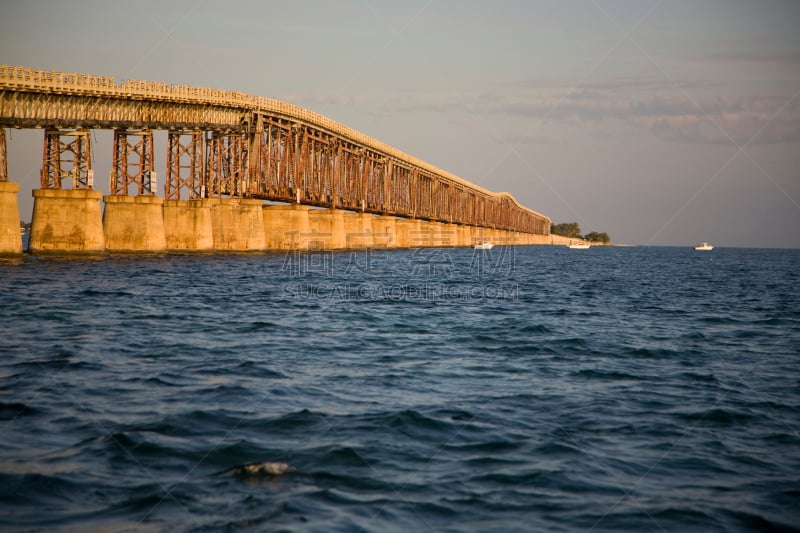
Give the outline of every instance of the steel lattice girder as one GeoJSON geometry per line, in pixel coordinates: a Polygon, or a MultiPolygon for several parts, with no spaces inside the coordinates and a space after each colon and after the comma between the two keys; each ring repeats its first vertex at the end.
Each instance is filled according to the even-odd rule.
{"type": "Polygon", "coordinates": [[[214,131],[207,140],[205,176],[205,185],[208,196],[219,197],[225,195],[232,197],[242,197],[248,189],[248,148],[247,135],[241,132],[231,131],[218,132],[214,131]]]}
{"type": "Polygon", "coordinates": [[[63,180],[72,179],[72,189],[93,189],[93,176],[91,152],[90,132],[87,128],[79,130],[46,130],[43,154],[43,167],[41,173],[41,186],[45,189],[63,189],[63,180]]]}
{"type": "Polygon", "coordinates": [[[137,195],[151,195],[155,193],[155,178],[153,154],[153,134],[150,129],[143,130],[114,130],[114,147],[110,180],[110,194],[115,195],[128,195],[130,191],[130,185],[135,185],[137,195]],[[136,139],[133,143],[129,142],[129,138],[136,139]]]}
{"type": "Polygon", "coordinates": [[[204,153],[203,131],[197,130],[185,131],[181,130],[169,130],[168,135],[168,146],[167,177],[165,181],[165,199],[172,200],[180,200],[182,191],[186,189],[189,199],[195,199],[203,197],[204,153]]]}

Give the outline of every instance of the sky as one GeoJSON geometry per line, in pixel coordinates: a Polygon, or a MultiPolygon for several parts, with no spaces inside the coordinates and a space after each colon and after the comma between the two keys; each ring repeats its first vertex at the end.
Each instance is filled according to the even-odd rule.
{"type": "MultiPolygon", "coordinates": [[[[118,82],[135,79],[226,89],[287,101],[313,110],[492,191],[509,191],[520,203],[559,222],[578,222],[583,232],[607,232],[617,244],[688,246],[704,240],[723,247],[800,247],[800,30],[800,2],[785,0],[625,0],[555,1],[373,0],[192,1],[17,0],[0,5],[0,64],[110,76],[118,82]]],[[[38,188],[44,137],[41,130],[8,130],[9,178],[19,183],[21,220],[31,220],[31,189],[38,188]]],[[[108,192],[112,132],[98,129],[93,135],[95,187],[108,192]]],[[[166,135],[156,136],[156,172],[165,177],[166,135]]]]}

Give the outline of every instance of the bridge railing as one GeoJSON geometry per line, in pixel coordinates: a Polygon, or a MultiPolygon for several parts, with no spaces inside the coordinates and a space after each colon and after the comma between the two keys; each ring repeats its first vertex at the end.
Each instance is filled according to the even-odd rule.
{"type": "Polygon", "coordinates": [[[7,85],[21,86],[35,89],[90,90],[112,91],[115,87],[114,78],[110,77],[42,70],[4,65],[0,65],[0,86],[7,85]]]}

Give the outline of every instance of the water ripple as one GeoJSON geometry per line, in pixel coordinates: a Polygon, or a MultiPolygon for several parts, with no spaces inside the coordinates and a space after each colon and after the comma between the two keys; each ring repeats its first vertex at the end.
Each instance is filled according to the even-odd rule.
{"type": "Polygon", "coordinates": [[[598,248],[579,255],[556,247],[524,247],[492,256],[492,266],[478,273],[473,250],[437,249],[453,268],[445,272],[411,268],[422,256],[411,251],[391,251],[371,270],[346,272],[354,251],[324,256],[335,268],[300,273],[287,268],[283,254],[112,256],[83,259],[29,257],[0,264],[0,312],[4,318],[0,354],[0,528],[11,531],[103,529],[215,531],[229,529],[308,531],[436,530],[440,531],[797,530],[799,456],[800,251],[716,249],[712,257],[672,248],[598,248]]]}

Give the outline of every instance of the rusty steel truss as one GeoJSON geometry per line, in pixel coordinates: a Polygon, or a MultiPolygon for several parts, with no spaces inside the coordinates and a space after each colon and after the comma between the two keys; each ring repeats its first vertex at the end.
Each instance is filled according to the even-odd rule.
{"type": "MultiPolygon", "coordinates": [[[[284,102],[236,92],[136,81],[115,84],[113,78],[0,66],[0,127],[47,127],[42,187],[59,188],[64,176],[75,176],[74,187],[92,187],[88,129],[113,128],[116,133],[111,186],[112,194],[155,194],[151,130],[168,129],[167,177],[163,188],[167,199],[211,197],[247,197],[396,216],[528,232],[549,235],[550,218],[520,205],[509,193],[493,193],[318,114],[284,102]],[[64,156],[72,154],[73,170],[63,173],[64,156]],[[74,137],[72,143],[54,144],[68,134],[74,137]]],[[[4,157],[0,141],[0,164],[4,157]]]]}
{"type": "Polygon", "coordinates": [[[203,142],[203,132],[199,130],[169,130],[168,136],[167,177],[165,184],[165,200],[181,200],[184,190],[188,199],[198,199],[204,196],[203,154],[204,147],[203,142]]]}
{"type": "Polygon", "coordinates": [[[114,130],[114,143],[110,181],[110,194],[115,195],[128,195],[134,192],[138,195],[151,195],[155,193],[156,183],[156,175],[154,171],[154,151],[153,132],[149,130],[114,130]]]}
{"type": "Polygon", "coordinates": [[[90,133],[89,129],[79,129],[77,130],[46,130],[43,157],[43,167],[41,173],[41,187],[45,189],[60,189],[65,188],[64,180],[72,180],[72,189],[92,189],[94,176],[93,176],[91,152],[90,133]]]}

